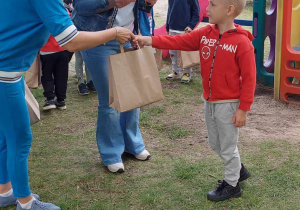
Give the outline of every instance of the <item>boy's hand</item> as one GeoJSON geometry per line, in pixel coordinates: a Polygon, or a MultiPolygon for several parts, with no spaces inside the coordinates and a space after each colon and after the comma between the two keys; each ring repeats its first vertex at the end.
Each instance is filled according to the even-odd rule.
{"type": "Polygon", "coordinates": [[[245,126],[247,118],[247,111],[242,110],[238,109],[235,114],[233,118],[231,124],[232,122],[235,126],[236,127],[240,127],[238,128],[245,126]]]}
{"type": "Polygon", "coordinates": [[[136,35],[134,39],[132,41],[132,46],[135,48],[139,47],[138,46],[142,47],[143,46],[152,46],[152,38],[149,36],[142,36],[136,35]]]}
{"type": "Polygon", "coordinates": [[[184,31],[186,32],[184,33],[188,33],[192,32],[192,30],[189,26],[187,27],[186,27],[184,31]]]}

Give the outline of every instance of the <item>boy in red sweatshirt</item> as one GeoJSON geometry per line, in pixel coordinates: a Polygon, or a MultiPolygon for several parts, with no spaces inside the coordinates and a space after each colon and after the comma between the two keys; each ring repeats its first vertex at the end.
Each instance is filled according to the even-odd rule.
{"type": "Polygon", "coordinates": [[[246,0],[211,0],[207,9],[209,18],[211,24],[187,34],[175,36],[163,36],[145,37],[137,36],[133,42],[142,45],[151,45],[156,48],[189,51],[200,51],[202,83],[204,90],[202,97],[205,103],[205,114],[210,146],[224,161],[225,175],[223,181],[219,182],[218,187],[207,194],[207,199],[215,201],[222,201],[234,197],[240,197],[242,192],[239,183],[250,177],[250,174],[240,161],[240,157],[237,145],[239,134],[239,128],[245,126],[246,122],[247,113],[250,109],[253,102],[256,83],[256,72],[254,50],[252,43],[253,37],[250,33],[238,25],[234,24],[234,18],[238,16],[243,10],[246,4],[246,0]]]}

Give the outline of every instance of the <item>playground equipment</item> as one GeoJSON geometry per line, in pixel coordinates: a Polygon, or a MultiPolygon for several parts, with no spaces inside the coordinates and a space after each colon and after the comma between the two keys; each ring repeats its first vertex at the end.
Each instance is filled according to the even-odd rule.
{"type": "Polygon", "coordinates": [[[300,52],[295,50],[299,50],[300,40],[300,29],[298,25],[300,18],[300,0],[286,0],[278,2],[278,20],[277,25],[278,29],[277,32],[278,39],[276,47],[277,56],[276,54],[275,77],[275,98],[282,100],[286,102],[300,105],[300,102],[294,101],[289,99],[289,95],[300,95],[300,85],[297,83],[300,77],[300,52]],[[295,61],[295,65],[291,65],[294,63],[295,61]],[[294,83],[292,82],[294,79],[294,83]]]}
{"type": "Polygon", "coordinates": [[[267,86],[274,86],[274,74],[275,54],[276,32],[277,7],[277,0],[273,0],[271,4],[270,8],[266,13],[266,0],[258,0],[253,2],[253,34],[254,38],[253,43],[255,50],[256,59],[257,75],[257,81],[267,86]],[[264,62],[264,44],[267,37],[269,37],[270,43],[270,52],[267,60],[264,62]]]}

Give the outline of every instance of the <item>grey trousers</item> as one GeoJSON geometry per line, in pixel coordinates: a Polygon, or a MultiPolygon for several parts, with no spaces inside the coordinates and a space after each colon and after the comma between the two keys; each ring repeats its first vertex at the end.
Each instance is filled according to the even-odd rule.
{"type": "Polygon", "coordinates": [[[224,179],[228,184],[232,185],[236,185],[240,176],[241,163],[238,149],[237,145],[239,136],[239,129],[234,126],[231,122],[234,115],[238,108],[239,103],[220,103],[222,104],[206,102],[205,100],[205,116],[208,133],[208,139],[210,147],[222,158],[224,162],[225,174],[224,179]]]}
{"type": "MultiPolygon", "coordinates": [[[[75,52],[75,69],[76,75],[78,79],[78,84],[84,83],[83,65],[84,62],[80,51],[76,51],[78,52],[75,52]]],[[[92,79],[91,75],[89,71],[85,65],[86,78],[87,82],[87,83],[91,81],[92,79]]]]}
{"type": "MultiPolygon", "coordinates": [[[[180,71],[183,75],[185,73],[189,73],[191,75],[192,68],[182,69],[178,66],[177,57],[177,51],[175,50],[169,50],[169,52],[171,56],[172,64],[172,68],[173,72],[177,72],[175,73],[180,74],[180,71]]],[[[182,33],[171,32],[168,34],[173,35],[178,35],[182,33]]]]}

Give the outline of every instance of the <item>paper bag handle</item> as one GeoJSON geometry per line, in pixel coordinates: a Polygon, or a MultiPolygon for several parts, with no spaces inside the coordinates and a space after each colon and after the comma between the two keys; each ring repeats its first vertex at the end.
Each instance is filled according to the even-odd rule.
{"type": "MultiPolygon", "coordinates": [[[[120,52],[123,53],[125,52],[124,47],[124,45],[120,45],[120,52]]],[[[138,49],[141,49],[139,45],[137,44],[138,45],[138,49]]]]}
{"type": "Polygon", "coordinates": [[[120,52],[123,53],[124,53],[124,46],[122,45],[120,45],[120,52]]]}

